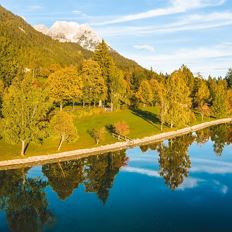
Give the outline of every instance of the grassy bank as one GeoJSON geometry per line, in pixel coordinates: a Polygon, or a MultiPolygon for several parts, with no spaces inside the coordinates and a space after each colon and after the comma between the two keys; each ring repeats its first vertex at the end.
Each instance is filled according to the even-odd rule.
{"type": "MultiPolygon", "coordinates": [[[[79,140],[75,142],[69,144],[65,143],[61,151],[61,152],[66,151],[75,150],[83,148],[90,148],[96,146],[94,139],[90,136],[89,131],[95,128],[106,127],[114,123],[119,121],[123,121],[127,122],[130,128],[130,132],[128,136],[132,139],[135,138],[140,138],[153,135],[160,133],[160,124],[157,115],[158,109],[154,107],[145,108],[138,110],[134,111],[127,109],[114,112],[105,112],[97,111],[92,113],[92,110],[84,110],[77,108],[72,112],[70,108],[66,107],[65,110],[71,111],[75,119],[75,124],[77,128],[79,136],[79,140]]],[[[57,138],[51,138],[44,141],[43,145],[31,143],[28,148],[26,157],[37,155],[43,155],[55,153],[57,152],[58,140],[57,138]]],[[[3,160],[19,158],[20,145],[10,145],[4,142],[4,140],[0,140],[0,160],[3,160]]],[[[116,139],[112,137],[109,131],[106,131],[106,135],[104,141],[98,145],[103,145],[113,143],[117,141],[116,139]]],[[[199,116],[193,124],[197,124],[202,122],[199,116]]],[[[163,131],[170,131],[170,128],[165,127],[163,131]]],[[[207,118],[203,121],[210,121],[210,118],[207,118]]]]}

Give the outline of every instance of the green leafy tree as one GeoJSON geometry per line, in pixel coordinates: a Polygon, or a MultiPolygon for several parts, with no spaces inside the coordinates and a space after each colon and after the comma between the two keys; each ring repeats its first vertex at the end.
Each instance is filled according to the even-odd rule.
{"type": "Polygon", "coordinates": [[[73,118],[69,113],[62,111],[60,111],[52,118],[51,123],[51,127],[53,131],[53,133],[59,137],[60,138],[60,142],[58,147],[58,151],[60,151],[61,148],[63,143],[66,141],[66,142],[70,142],[74,140],[78,139],[77,131],[75,126],[74,123],[73,118]]]}
{"type": "Polygon", "coordinates": [[[66,67],[52,73],[49,77],[47,82],[50,95],[54,100],[54,101],[60,105],[61,112],[63,108],[63,104],[66,102],[74,102],[78,99],[79,100],[81,99],[82,95],[83,84],[81,76],[78,73],[75,67],[66,67]]]}
{"type": "Polygon", "coordinates": [[[96,101],[97,103],[98,101],[101,106],[101,102],[106,100],[107,92],[107,87],[105,83],[105,81],[102,75],[101,69],[97,62],[92,60],[87,60],[82,63],[81,76],[82,76],[83,84],[83,98],[82,96],[83,103],[87,103],[90,104],[93,102],[95,106],[96,101]]]}
{"type": "Polygon", "coordinates": [[[16,144],[20,143],[22,144],[21,151],[21,155],[25,155],[25,146],[34,141],[42,141],[48,135],[47,131],[48,125],[48,114],[50,110],[51,106],[51,102],[46,91],[34,85],[34,80],[31,75],[27,75],[22,81],[18,77],[9,88],[5,92],[3,99],[3,106],[2,110],[3,118],[2,122],[3,134],[7,142],[16,144]]]}
{"type": "Polygon", "coordinates": [[[19,64],[17,60],[17,54],[15,48],[12,44],[10,40],[5,37],[1,36],[1,33],[0,35],[0,80],[3,80],[5,85],[8,86],[9,86],[14,78],[18,72],[19,68],[19,64]]]}
{"type": "Polygon", "coordinates": [[[227,73],[225,79],[227,82],[229,88],[231,88],[232,86],[232,68],[230,68],[227,73]]]}

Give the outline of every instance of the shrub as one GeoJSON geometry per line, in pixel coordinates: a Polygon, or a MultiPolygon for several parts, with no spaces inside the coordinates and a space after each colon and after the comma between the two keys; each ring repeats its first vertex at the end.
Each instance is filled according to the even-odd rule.
{"type": "Polygon", "coordinates": [[[129,131],[130,133],[129,127],[127,123],[123,121],[119,122],[118,122],[113,125],[113,132],[119,135],[125,136],[129,134],[129,131]]]}

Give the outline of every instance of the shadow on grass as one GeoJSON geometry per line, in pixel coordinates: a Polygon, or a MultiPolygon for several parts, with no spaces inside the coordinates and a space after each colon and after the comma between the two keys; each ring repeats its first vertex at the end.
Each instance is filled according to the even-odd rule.
{"type": "Polygon", "coordinates": [[[149,123],[159,128],[160,122],[160,121],[157,116],[157,115],[151,112],[145,110],[139,109],[131,109],[131,112],[135,115],[143,119],[149,123]]]}

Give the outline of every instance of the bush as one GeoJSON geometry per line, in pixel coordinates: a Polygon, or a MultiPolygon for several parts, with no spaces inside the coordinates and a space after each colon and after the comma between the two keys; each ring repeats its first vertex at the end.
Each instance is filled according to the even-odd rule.
{"type": "Polygon", "coordinates": [[[128,124],[126,122],[122,121],[123,122],[118,122],[113,125],[113,132],[119,135],[125,136],[129,134],[130,131],[129,128],[128,124]]]}

